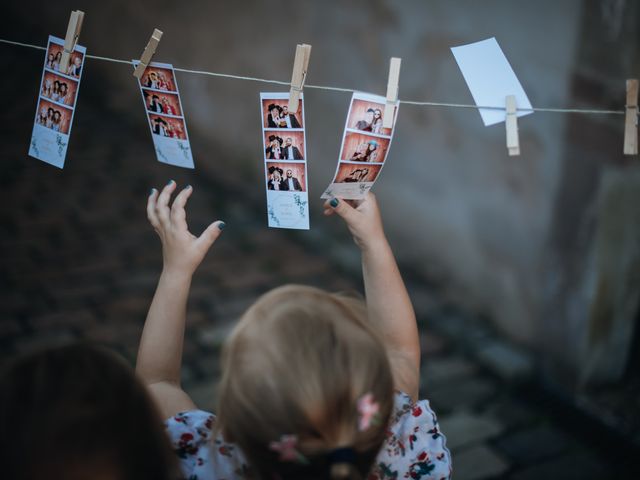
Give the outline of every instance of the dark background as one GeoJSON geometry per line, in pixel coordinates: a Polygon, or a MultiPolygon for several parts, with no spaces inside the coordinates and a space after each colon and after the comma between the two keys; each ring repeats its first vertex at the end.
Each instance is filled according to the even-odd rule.
{"type": "MultiPolygon", "coordinates": [[[[521,157],[507,157],[502,126],[485,129],[475,111],[402,106],[388,164],[376,186],[387,230],[419,315],[424,354],[422,393],[433,402],[454,455],[455,478],[636,478],[640,426],[639,343],[637,330],[640,256],[640,182],[639,157],[622,157],[622,117],[535,114],[520,120],[521,157]]],[[[312,231],[304,233],[267,229],[264,197],[259,91],[282,91],[271,85],[184,74],[177,75],[196,165],[194,172],[156,162],[140,96],[129,66],[87,59],[64,171],[26,156],[45,52],[0,44],[3,57],[2,171],[0,178],[0,360],[31,349],[85,338],[104,343],[134,361],[141,328],[161,266],[160,244],[144,218],[147,192],[171,179],[195,189],[188,211],[191,229],[198,234],[211,220],[222,218],[229,226],[196,275],[191,295],[183,374],[185,387],[202,407],[214,409],[219,347],[234,320],[259,294],[285,282],[310,283],[330,290],[361,289],[358,253],[341,223],[321,216],[319,195],[334,173],[349,94],[305,89],[312,231]]],[[[0,37],[45,46],[49,33],[63,38],[71,9],[82,9],[86,15],[80,42],[92,54],[127,59],[139,57],[154,27],[165,31],[155,59],[182,67],[289,81],[296,42],[313,44],[308,82],[385,93],[389,56],[402,56],[401,99],[472,102],[448,48],[496,35],[535,106],[568,106],[623,109],[625,79],[640,75],[638,56],[640,13],[637,2],[617,0],[551,2],[344,1],[340,2],[65,2],[22,2],[4,6],[0,37]]]]}

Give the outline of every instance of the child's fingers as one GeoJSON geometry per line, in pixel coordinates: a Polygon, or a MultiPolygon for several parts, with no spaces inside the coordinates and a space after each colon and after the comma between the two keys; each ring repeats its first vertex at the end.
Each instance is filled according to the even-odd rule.
{"type": "Polygon", "coordinates": [[[191,196],[193,189],[189,184],[177,195],[171,207],[171,213],[170,213],[172,225],[180,229],[187,229],[186,215],[185,206],[189,197],[191,196]]]}
{"type": "Polygon", "coordinates": [[[206,252],[221,234],[226,225],[223,221],[217,221],[208,226],[203,233],[197,238],[196,242],[200,248],[206,252]]]}
{"type": "Polygon", "coordinates": [[[349,224],[355,222],[358,217],[359,213],[350,205],[344,200],[338,198],[334,198],[324,204],[331,208],[349,224]]]}
{"type": "Polygon", "coordinates": [[[162,227],[167,228],[170,223],[170,213],[168,205],[171,195],[176,187],[176,183],[171,179],[168,184],[164,187],[162,191],[158,197],[155,208],[156,213],[162,227]]]}
{"type": "Polygon", "coordinates": [[[160,226],[159,220],[156,214],[155,208],[158,192],[155,188],[152,188],[149,196],[147,202],[147,217],[151,225],[157,230],[160,226]]]}

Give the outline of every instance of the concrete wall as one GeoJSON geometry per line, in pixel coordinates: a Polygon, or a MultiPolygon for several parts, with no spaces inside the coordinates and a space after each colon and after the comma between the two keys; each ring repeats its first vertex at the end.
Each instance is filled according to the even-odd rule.
{"type": "MultiPolygon", "coordinates": [[[[308,82],[385,93],[389,56],[401,56],[400,98],[473,103],[448,47],[496,36],[534,106],[572,106],[571,84],[581,40],[597,42],[608,32],[583,31],[583,2],[578,0],[522,2],[490,1],[309,1],[129,2],[121,0],[101,4],[90,2],[59,2],[38,8],[47,16],[51,31],[63,34],[70,8],[83,8],[87,14],[82,38],[90,53],[130,58],[139,56],[154,26],[165,31],[156,59],[184,67],[289,81],[296,42],[313,44],[308,82]]],[[[550,306],[568,291],[549,283],[548,259],[562,257],[569,244],[551,243],[553,224],[573,215],[572,208],[558,191],[564,170],[567,115],[539,113],[520,119],[521,157],[507,157],[503,124],[485,128],[476,110],[415,107],[404,105],[401,111],[387,167],[374,190],[380,198],[389,236],[402,261],[409,262],[445,283],[452,298],[488,316],[510,338],[546,352],[550,306]]],[[[258,91],[282,89],[250,82],[181,74],[178,78],[198,169],[215,175],[220,169],[236,171],[259,189],[262,170],[258,91]]],[[[310,190],[312,202],[333,176],[350,95],[309,89],[305,91],[310,190]]],[[[93,76],[109,79],[109,106],[139,119],[140,135],[148,135],[138,91],[127,67],[90,61],[93,76]]],[[[332,234],[320,216],[319,198],[312,205],[312,228],[332,234]]],[[[589,310],[591,292],[579,300],[583,312],[589,310]]],[[[557,334],[556,348],[568,339],[566,334],[557,334]]],[[[571,287],[582,285],[582,277],[576,277],[571,287]]],[[[599,196],[595,190],[586,196],[593,201],[599,196]]],[[[568,317],[552,316],[562,324],[568,317]]],[[[576,355],[566,361],[575,366],[576,355]]],[[[153,161],[151,149],[145,161],[153,161]]]]}

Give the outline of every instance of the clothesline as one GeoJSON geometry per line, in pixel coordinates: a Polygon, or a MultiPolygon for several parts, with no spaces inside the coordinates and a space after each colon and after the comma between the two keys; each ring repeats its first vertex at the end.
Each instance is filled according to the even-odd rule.
{"type": "MultiPolygon", "coordinates": [[[[290,87],[290,82],[255,77],[180,68],[174,66],[174,70],[185,73],[240,80],[253,81],[262,83],[280,85],[290,87]]],[[[625,115],[625,110],[584,109],[576,108],[549,108],[534,107],[530,108],[517,108],[517,111],[528,112],[567,113],[588,114],[615,115],[625,115]]],[[[486,109],[497,110],[505,110],[505,106],[480,106],[473,104],[469,104],[438,102],[403,100],[399,100],[399,103],[410,105],[452,108],[486,109]]],[[[303,88],[352,93],[357,90],[347,88],[306,84],[303,88]]],[[[133,61],[87,54],[86,58],[97,60],[123,64],[133,65],[133,61]]],[[[4,39],[0,38],[0,43],[8,44],[41,50],[46,50],[46,47],[4,39]]]]}

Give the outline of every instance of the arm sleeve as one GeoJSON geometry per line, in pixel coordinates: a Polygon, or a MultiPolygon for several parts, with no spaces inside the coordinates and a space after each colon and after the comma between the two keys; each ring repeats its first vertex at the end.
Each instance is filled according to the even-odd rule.
{"type": "Polygon", "coordinates": [[[439,429],[437,418],[430,406],[428,400],[421,400],[414,403],[409,396],[401,392],[396,392],[394,409],[385,441],[374,466],[373,479],[395,478],[399,479],[406,478],[420,480],[438,480],[451,478],[451,455],[446,446],[446,439],[439,429]]]}

